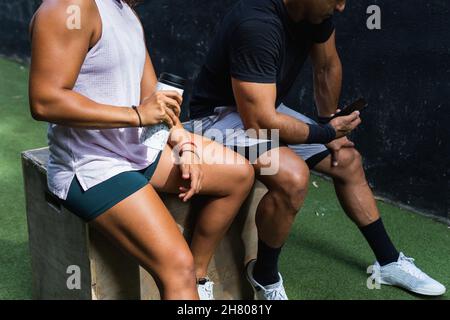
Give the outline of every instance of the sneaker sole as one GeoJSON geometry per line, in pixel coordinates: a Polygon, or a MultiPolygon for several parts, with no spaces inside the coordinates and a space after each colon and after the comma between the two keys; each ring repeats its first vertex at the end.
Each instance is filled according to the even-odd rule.
{"type": "Polygon", "coordinates": [[[430,296],[440,296],[444,294],[445,294],[446,290],[445,290],[442,292],[436,292],[418,289],[411,289],[400,285],[388,283],[388,282],[381,280],[380,279],[380,284],[392,286],[399,287],[411,292],[423,295],[430,296]]]}
{"type": "Polygon", "coordinates": [[[253,299],[257,301],[259,301],[259,299],[257,297],[257,293],[256,289],[253,284],[249,276],[248,272],[249,266],[252,261],[256,261],[253,259],[246,264],[245,269],[245,276],[247,280],[252,288],[253,294],[253,299]]]}

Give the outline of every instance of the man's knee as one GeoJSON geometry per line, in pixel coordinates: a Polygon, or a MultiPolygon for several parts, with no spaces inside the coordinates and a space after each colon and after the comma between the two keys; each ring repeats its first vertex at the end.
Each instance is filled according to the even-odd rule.
{"type": "Polygon", "coordinates": [[[333,178],[343,181],[356,180],[365,179],[365,176],[363,166],[363,162],[361,154],[354,148],[346,148],[339,151],[338,166],[333,169],[330,173],[333,178]]]}
{"type": "Polygon", "coordinates": [[[339,153],[338,165],[343,168],[345,168],[348,170],[355,170],[362,169],[362,157],[360,153],[354,148],[346,148],[341,150],[339,153]]]}
{"type": "Polygon", "coordinates": [[[279,172],[276,185],[272,188],[276,201],[281,203],[283,207],[287,206],[290,210],[289,211],[297,213],[302,205],[307,193],[309,180],[309,168],[303,163],[294,167],[286,168],[280,168],[280,172],[279,172]]]}

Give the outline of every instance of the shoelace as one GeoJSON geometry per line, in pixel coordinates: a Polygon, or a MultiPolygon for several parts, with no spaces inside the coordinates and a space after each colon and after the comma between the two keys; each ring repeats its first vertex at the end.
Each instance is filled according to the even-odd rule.
{"type": "Polygon", "coordinates": [[[215,284],[211,281],[207,281],[209,282],[206,282],[204,286],[203,285],[204,289],[204,290],[207,294],[211,296],[213,293],[213,284],[215,284]]]}
{"type": "Polygon", "coordinates": [[[271,300],[280,300],[285,298],[285,297],[282,292],[282,290],[272,289],[273,290],[268,290],[268,293],[266,290],[266,296],[271,300]]]}
{"type": "Polygon", "coordinates": [[[420,279],[424,279],[425,278],[425,274],[418,268],[416,267],[414,263],[415,260],[416,259],[404,256],[400,258],[400,265],[402,269],[403,270],[408,273],[420,279]]]}

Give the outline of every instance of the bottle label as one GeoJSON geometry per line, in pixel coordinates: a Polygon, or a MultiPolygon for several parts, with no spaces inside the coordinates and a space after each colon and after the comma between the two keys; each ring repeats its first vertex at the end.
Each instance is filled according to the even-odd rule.
{"type": "MultiPolygon", "coordinates": [[[[159,124],[150,126],[144,128],[141,134],[141,142],[148,147],[158,150],[163,150],[165,147],[169,138],[170,130],[168,126],[164,124],[159,124]]],[[[160,82],[158,82],[157,86],[156,91],[176,91],[183,95],[183,90],[170,86],[160,82]]]]}

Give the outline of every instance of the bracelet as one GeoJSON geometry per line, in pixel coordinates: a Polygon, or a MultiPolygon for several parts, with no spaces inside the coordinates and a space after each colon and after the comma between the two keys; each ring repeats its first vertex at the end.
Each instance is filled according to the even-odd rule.
{"type": "Polygon", "coordinates": [[[184,152],[190,152],[196,155],[199,160],[200,160],[200,157],[196,151],[189,149],[185,150],[182,150],[180,153],[180,158],[184,152]]]}
{"type": "Polygon", "coordinates": [[[312,124],[308,124],[309,128],[309,134],[306,143],[309,144],[327,144],[334,140],[336,137],[336,131],[333,126],[330,125],[332,124],[320,125],[312,124]]]}
{"type": "Polygon", "coordinates": [[[191,151],[195,152],[196,151],[192,148],[181,148],[178,153],[181,158],[182,153],[186,151],[191,151]]]}
{"type": "Polygon", "coordinates": [[[133,105],[132,107],[135,112],[137,113],[139,120],[139,128],[142,128],[143,127],[141,117],[138,110],[137,111],[137,107],[133,105]]]}
{"type": "Polygon", "coordinates": [[[197,147],[197,146],[194,142],[190,141],[186,142],[185,142],[180,145],[179,145],[178,149],[179,147],[179,155],[180,157],[183,151],[184,151],[183,148],[186,145],[191,145],[195,147],[196,149],[197,147]]]}
{"type": "Polygon", "coordinates": [[[197,147],[197,146],[194,142],[190,141],[187,141],[189,142],[185,142],[181,144],[179,148],[180,148],[180,150],[184,147],[182,146],[189,144],[195,147],[196,149],[197,147]]]}

